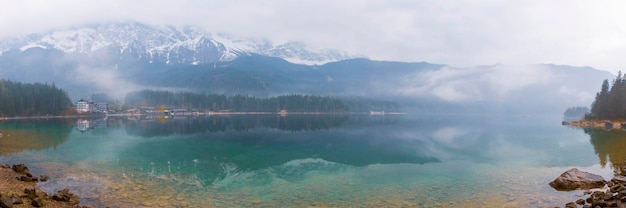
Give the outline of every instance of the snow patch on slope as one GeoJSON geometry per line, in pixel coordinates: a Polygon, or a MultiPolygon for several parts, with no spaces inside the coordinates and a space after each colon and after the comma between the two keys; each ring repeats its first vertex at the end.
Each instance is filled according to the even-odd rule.
{"type": "Polygon", "coordinates": [[[36,47],[47,49],[55,49],[72,54],[92,54],[99,51],[109,52],[109,55],[118,56],[120,60],[124,57],[130,56],[150,63],[157,62],[171,64],[197,64],[212,63],[218,61],[230,61],[241,55],[258,54],[282,58],[293,63],[310,65],[321,64],[356,57],[338,50],[312,48],[301,42],[290,42],[275,46],[270,41],[263,39],[244,39],[221,33],[212,34],[198,27],[187,26],[183,27],[163,26],[151,26],[136,22],[129,23],[119,23],[88,25],[88,26],[53,31],[41,34],[34,34],[0,42],[0,54],[7,51],[17,49],[22,51],[36,47]]]}

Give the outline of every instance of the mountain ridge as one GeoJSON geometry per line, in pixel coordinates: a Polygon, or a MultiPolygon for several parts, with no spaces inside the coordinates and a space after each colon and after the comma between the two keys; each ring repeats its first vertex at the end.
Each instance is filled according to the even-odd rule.
{"type": "Polygon", "coordinates": [[[258,54],[282,58],[293,63],[311,65],[317,65],[345,59],[358,57],[336,49],[317,49],[300,42],[289,42],[277,45],[273,45],[268,39],[245,39],[222,33],[210,33],[201,28],[193,26],[186,26],[178,28],[171,26],[153,26],[137,22],[117,23],[93,24],[29,35],[13,38],[0,42],[0,54],[13,50],[24,51],[31,48],[55,49],[68,53],[88,54],[100,51],[106,51],[112,56],[122,57],[126,54],[130,54],[138,60],[150,63],[157,62],[168,64],[203,64],[221,61],[229,61],[241,55],[258,54]]]}
{"type": "Polygon", "coordinates": [[[0,78],[25,82],[53,83],[66,90],[75,99],[85,98],[94,93],[108,93],[119,99],[123,99],[126,93],[146,89],[155,89],[175,91],[192,91],[205,93],[236,94],[264,97],[297,93],[302,94],[344,97],[361,97],[371,99],[388,100],[413,106],[424,111],[446,113],[468,111],[485,113],[497,111],[505,113],[518,112],[529,113],[544,112],[559,113],[571,106],[587,105],[591,103],[603,79],[611,79],[614,75],[594,68],[549,64],[520,65],[516,66],[500,64],[469,67],[460,67],[424,62],[379,61],[355,57],[349,58],[334,54],[332,49],[316,55],[329,62],[316,64],[311,62],[295,63],[286,58],[295,57],[299,60],[307,60],[308,50],[305,43],[292,43],[276,46],[265,40],[241,39],[223,34],[211,34],[192,27],[175,28],[171,27],[157,28],[137,23],[102,26],[100,33],[93,27],[83,27],[65,32],[37,34],[0,42],[0,78]],[[122,30],[127,27],[132,28],[123,33],[115,30],[122,30]],[[257,53],[253,50],[260,50],[266,54],[257,53]],[[108,41],[114,37],[117,42],[108,41]]]}

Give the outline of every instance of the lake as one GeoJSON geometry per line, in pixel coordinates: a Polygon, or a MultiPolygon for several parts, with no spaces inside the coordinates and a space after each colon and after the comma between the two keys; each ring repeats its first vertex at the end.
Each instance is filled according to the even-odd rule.
{"type": "Polygon", "coordinates": [[[484,116],[462,115],[409,115],[376,116],[362,115],[241,115],[198,117],[114,117],[91,119],[11,120],[0,122],[0,164],[24,163],[37,175],[44,173],[52,177],[50,181],[38,184],[49,193],[67,187],[82,197],[82,204],[91,206],[132,207],[400,207],[555,207],[580,198],[582,191],[557,192],[547,184],[565,171],[573,167],[609,178],[623,170],[626,153],[626,133],[619,131],[585,130],[561,125],[560,116],[484,116]]]}

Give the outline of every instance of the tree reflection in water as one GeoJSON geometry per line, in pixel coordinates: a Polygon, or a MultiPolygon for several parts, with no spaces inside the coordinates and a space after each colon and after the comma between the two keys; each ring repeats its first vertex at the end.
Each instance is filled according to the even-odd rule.
{"type": "Polygon", "coordinates": [[[361,125],[373,124],[377,125],[390,124],[397,122],[398,117],[389,116],[373,119],[366,116],[352,116],[345,114],[339,114],[335,115],[290,115],[286,116],[274,115],[239,115],[217,116],[195,118],[193,117],[177,117],[165,119],[161,117],[144,117],[132,119],[128,119],[123,121],[128,135],[144,137],[166,136],[176,134],[191,134],[213,132],[223,132],[227,131],[244,132],[251,129],[266,128],[295,132],[304,131],[314,131],[337,128],[352,125],[361,125]]]}
{"type": "Polygon", "coordinates": [[[612,167],[614,171],[615,175],[626,175],[626,131],[616,130],[585,129],[584,132],[590,136],[590,141],[594,148],[596,154],[599,158],[600,166],[605,167],[609,162],[612,167]]]}
{"type": "Polygon", "coordinates": [[[74,121],[62,119],[30,119],[26,120],[10,120],[0,122],[0,133],[3,135],[0,138],[0,156],[17,153],[30,150],[39,150],[57,146],[65,142],[68,138],[72,130],[74,121]]]}

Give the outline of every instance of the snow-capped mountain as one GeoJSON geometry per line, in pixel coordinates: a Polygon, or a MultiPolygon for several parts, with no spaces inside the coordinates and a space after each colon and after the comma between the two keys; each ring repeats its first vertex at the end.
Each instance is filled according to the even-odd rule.
{"type": "Polygon", "coordinates": [[[212,63],[218,61],[229,61],[243,54],[258,54],[281,58],[293,63],[310,65],[327,63],[357,57],[338,50],[312,48],[301,42],[290,42],[278,45],[274,45],[268,40],[243,39],[220,33],[213,34],[197,27],[188,26],[180,28],[169,26],[152,26],[136,22],[126,23],[96,24],[62,30],[58,30],[40,34],[33,34],[0,42],[0,54],[15,50],[23,51],[33,48],[54,49],[62,51],[68,54],[91,55],[101,56],[103,54],[124,60],[133,59],[144,62],[153,63],[180,64],[197,64],[212,63]]]}

